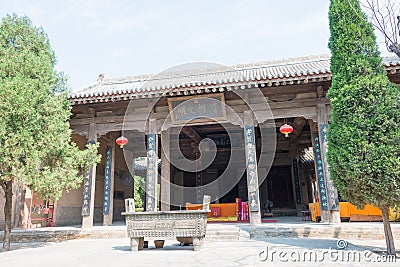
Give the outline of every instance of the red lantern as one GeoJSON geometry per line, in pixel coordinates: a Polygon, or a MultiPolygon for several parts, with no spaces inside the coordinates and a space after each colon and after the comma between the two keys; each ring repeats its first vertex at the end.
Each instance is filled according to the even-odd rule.
{"type": "Polygon", "coordinates": [[[285,137],[289,137],[289,134],[293,132],[293,127],[287,124],[285,124],[281,126],[279,130],[280,130],[281,133],[285,135],[285,137]]]}
{"type": "Polygon", "coordinates": [[[116,140],[116,144],[120,145],[121,148],[128,143],[128,139],[123,136],[122,136],[117,139],[116,140]]]}

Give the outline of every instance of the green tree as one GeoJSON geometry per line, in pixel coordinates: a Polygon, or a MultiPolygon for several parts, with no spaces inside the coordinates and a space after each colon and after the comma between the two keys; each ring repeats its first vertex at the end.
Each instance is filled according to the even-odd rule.
{"type": "Polygon", "coordinates": [[[137,176],[134,176],[134,195],[135,205],[135,209],[139,211],[143,211],[144,207],[145,189],[145,180],[143,177],[139,176],[135,175],[137,176]]]}
{"type": "Polygon", "coordinates": [[[3,251],[9,250],[11,226],[12,183],[22,183],[34,190],[38,196],[46,199],[51,198],[55,200],[60,198],[63,191],[79,187],[82,183],[85,170],[92,164],[98,161],[97,151],[98,145],[89,145],[86,150],[81,150],[72,142],[69,124],[71,109],[67,96],[65,78],[54,69],[56,61],[54,53],[51,49],[48,38],[43,29],[34,27],[28,17],[19,17],[15,14],[5,16],[0,25],[0,169],[0,185],[5,193],[6,203],[4,209],[6,222],[3,246],[3,251]]]}
{"type": "Polygon", "coordinates": [[[394,255],[395,249],[388,214],[388,208],[400,204],[400,93],[398,88],[388,80],[377,45],[372,25],[368,22],[357,0],[331,0],[329,15],[331,37],[329,43],[332,55],[331,61],[332,85],[328,92],[328,97],[332,106],[331,119],[328,135],[328,160],[330,167],[330,173],[335,185],[342,196],[358,207],[362,207],[367,203],[375,205],[382,210],[384,228],[388,254],[394,255]]]}

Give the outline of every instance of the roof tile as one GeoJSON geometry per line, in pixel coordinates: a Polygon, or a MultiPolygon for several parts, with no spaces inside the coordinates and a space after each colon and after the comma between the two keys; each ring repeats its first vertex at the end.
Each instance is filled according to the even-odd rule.
{"type": "MultiPolygon", "coordinates": [[[[250,83],[264,83],[269,86],[284,84],[288,82],[292,84],[297,81],[297,83],[303,82],[318,81],[322,78],[330,80],[330,55],[318,55],[314,56],[248,64],[241,64],[230,67],[223,67],[173,72],[164,72],[154,76],[148,75],[135,76],[107,79],[100,79],[95,83],[74,91],[70,94],[69,99],[74,103],[83,103],[87,101],[111,101],[117,98],[126,99],[127,95],[135,95],[135,97],[147,97],[151,97],[161,94],[165,95],[166,91],[173,89],[184,90],[185,95],[189,94],[188,90],[192,93],[199,93],[203,87],[212,87],[218,84],[218,91],[224,91],[223,87],[234,86],[241,87],[250,83]],[[103,96],[112,96],[105,99],[103,96]],[[197,87],[195,91],[193,87],[197,87]]],[[[395,72],[400,70],[400,60],[396,57],[383,58],[385,66],[388,70],[395,68],[395,72]]],[[[175,93],[169,92],[169,96],[175,93]]]]}

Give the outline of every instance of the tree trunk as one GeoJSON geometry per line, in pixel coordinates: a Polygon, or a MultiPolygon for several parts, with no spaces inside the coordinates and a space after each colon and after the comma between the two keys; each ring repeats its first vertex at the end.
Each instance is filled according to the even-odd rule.
{"type": "Polygon", "coordinates": [[[5,220],[5,225],[4,238],[2,250],[3,252],[8,251],[9,251],[10,245],[11,230],[12,228],[11,224],[12,204],[12,181],[6,181],[5,183],[4,181],[5,187],[5,204],[4,208],[5,220]]]}
{"type": "Polygon", "coordinates": [[[387,254],[390,255],[395,255],[395,248],[394,241],[390,224],[389,217],[388,208],[386,205],[381,208],[382,212],[382,214],[384,229],[385,236],[387,249],[387,254]]]}

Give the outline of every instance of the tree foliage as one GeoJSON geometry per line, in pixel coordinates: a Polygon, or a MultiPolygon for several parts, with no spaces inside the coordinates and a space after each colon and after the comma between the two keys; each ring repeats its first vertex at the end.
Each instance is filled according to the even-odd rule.
{"type": "Polygon", "coordinates": [[[55,71],[56,57],[50,46],[48,38],[43,29],[33,26],[28,17],[19,17],[15,14],[5,16],[0,25],[0,168],[0,184],[6,192],[6,184],[11,181],[23,183],[35,191],[38,196],[45,198],[59,199],[63,191],[79,187],[82,181],[85,170],[92,164],[98,161],[97,150],[97,145],[89,145],[86,150],[80,150],[71,140],[71,131],[69,125],[69,120],[71,113],[71,107],[67,97],[65,78],[62,74],[55,71]]]}
{"type": "Polygon", "coordinates": [[[332,106],[331,121],[328,134],[329,148],[327,153],[331,176],[338,190],[343,197],[352,203],[360,207],[367,203],[377,206],[384,210],[400,203],[400,90],[388,80],[377,45],[372,25],[368,22],[357,0],[331,0],[329,15],[331,35],[329,45],[332,55],[331,61],[332,85],[328,92],[328,97],[332,106]]]}
{"type": "Polygon", "coordinates": [[[145,193],[145,180],[143,177],[136,175],[134,177],[134,193],[135,209],[139,211],[143,211],[144,207],[145,193]]]}
{"type": "Polygon", "coordinates": [[[1,179],[20,179],[44,198],[60,198],[62,190],[75,188],[81,184],[83,171],[96,160],[96,146],[90,146],[88,150],[81,151],[71,140],[71,131],[69,125],[71,110],[64,84],[64,77],[54,70],[56,60],[55,55],[50,46],[48,38],[42,28],[34,27],[28,18],[9,15],[3,19],[0,29],[0,97],[1,101],[0,106],[0,167],[1,179]]]}

